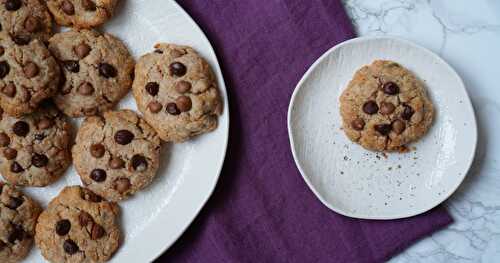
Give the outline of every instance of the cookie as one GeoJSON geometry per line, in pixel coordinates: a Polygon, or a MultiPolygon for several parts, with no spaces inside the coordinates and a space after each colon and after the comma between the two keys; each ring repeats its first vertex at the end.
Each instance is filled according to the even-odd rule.
{"type": "Polygon", "coordinates": [[[52,34],[52,19],[45,4],[40,1],[42,0],[0,0],[0,31],[3,31],[10,35],[29,39],[36,38],[44,42],[48,41],[52,34]]]}
{"type": "Polygon", "coordinates": [[[104,113],[103,117],[87,117],[81,126],[78,132],[75,145],[72,150],[75,167],[83,183],[91,190],[109,200],[118,201],[125,199],[150,184],[156,174],[159,164],[160,140],[156,133],[144,120],[131,110],[122,110],[118,111],[111,111],[104,113]]]}
{"type": "Polygon", "coordinates": [[[46,3],[57,24],[64,26],[72,26],[78,28],[89,28],[98,26],[104,23],[112,17],[118,0],[47,0],[46,3]]]}
{"type": "Polygon", "coordinates": [[[57,106],[67,115],[75,117],[95,115],[110,109],[127,94],[132,84],[134,61],[124,44],[112,35],[91,30],[82,30],[78,31],[70,31],[54,35],[49,42],[49,48],[60,63],[65,78],[60,90],[54,99],[57,106]]]}
{"type": "Polygon", "coordinates": [[[14,186],[0,182],[0,262],[7,263],[11,263],[18,262],[25,258],[32,246],[37,219],[42,210],[40,206],[33,200],[24,194],[14,186]]]}
{"type": "Polygon", "coordinates": [[[175,142],[183,142],[194,136],[214,130],[217,126],[217,121],[222,109],[222,105],[215,78],[208,64],[196,51],[189,47],[169,44],[157,44],[155,52],[144,55],[138,60],[135,72],[135,79],[133,85],[133,93],[139,109],[143,114],[147,122],[158,132],[162,140],[175,142]]]}
{"type": "Polygon", "coordinates": [[[54,95],[58,89],[60,70],[57,63],[43,43],[37,39],[33,39],[11,36],[5,32],[0,32],[0,106],[4,111],[13,116],[19,116],[33,112],[41,101],[54,95]]]}
{"type": "Polygon", "coordinates": [[[62,113],[52,106],[43,106],[37,112],[18,118],[12,117],[6,114],[1,114],[0,125],[0,171],[4,179],[15,185],[32,186],[45,186],[55,181],[64,173],[71,163],[71,126],[62,113]]]}
{"type": "Polygon", "coordinates": [[[120,244],[120,232],[118,222],[119,208],[116,203],[106,201],[89,190],[78,186],[68,186],[63,189],[49,204],[46,210],[40,214],[36,228],[35,241],[45,259],[51,262],[104,262],[109,260],[120,244]]]}
{"type": "Polygon", "coordinates": [[[340,97],[340,111],[343,122],[343,129],[346,135],[353,141],[358,143],[367,149],[377,151],[402,151],[408,143],[416,141],[426,133],[432,124],[434,113],[433,105],[427,95],[423,84],[409,71],[394,61],[376,60],[371,65],[365,66],[358,70],[340,97]]]}

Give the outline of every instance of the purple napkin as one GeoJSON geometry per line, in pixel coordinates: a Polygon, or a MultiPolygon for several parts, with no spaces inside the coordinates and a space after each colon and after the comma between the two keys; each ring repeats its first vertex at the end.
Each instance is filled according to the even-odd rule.
{"type": "Polygon", "coordinates": [[[354,37],[353,29],[340,1],[334,0],[181,0],[181,4],[204,30],[217,52],[224,74],[229,93],[231,117],[230,142],[223,171],[213,196],[189,229],[171,249],[157,260],[163,262],[354,262],[382,262],[408,246],[414,241],[443,227],[453,220],[442,207],[409,219],[388,221],[371,221],[351,219],[337,214],[322,205],[308,188],[296,168],[290,150],[287,129],[287,107],[295,86],[308,67],[324,52],[341,41],[354,37]]]}

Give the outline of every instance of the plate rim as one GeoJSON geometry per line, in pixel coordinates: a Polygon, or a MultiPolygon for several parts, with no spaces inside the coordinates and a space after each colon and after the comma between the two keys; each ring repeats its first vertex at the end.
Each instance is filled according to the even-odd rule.
{"type": "Polygon", "coordinates": [[[478,131],[476,114],[469,94],[463,80],[453,67],[437,54],[430,50],[409,40],[397,36],[387,35],[382,36],[363,36],[350,39],[333,46],[320,56],[307,70],[301,78],[295,88],[290,99],[287,115],[287,127],[290,146],[296,167],[309,188],[324,205],[333,211],[337,213],[348,217],[360,219],[381,220],[388,220],[406,218],[418,215],[426,212],[438,206],[448,199],[460,186],[471,169],[477,151],[478,131]],[[456,185],[453,185],[446,194],[442,195],[438,202],[432,204],[422,209],[391,216],[366,215],[357,213],[353,213],[336,208],[325,200],[320,194],[306,175],[301,165],[295,149],[294,132],[292,128],[291,118],[297,95],[304,83],[319,65],[324,60],[332,53],[343,46],[359,42],[369,41],[370,40],[390,40],[397,41],[426,53],[445,66],[457,79],[461,85],[460,86],[466,96],[464,105],[468,108],[472,114],[473,125],[470,125],[473,135],[472,146],[472,150],[467,159],[466,168],[457,181],[456,185]]]}

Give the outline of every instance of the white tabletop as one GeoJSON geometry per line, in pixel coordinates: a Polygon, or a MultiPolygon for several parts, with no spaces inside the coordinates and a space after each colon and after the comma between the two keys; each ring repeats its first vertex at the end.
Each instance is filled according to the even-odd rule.
{"type": "Polygon", "coordinates": [[[459,189],[445,204],[456,221],[449,227],[417,243],[395,258],[390,262],[500,262],[500,84],[500,1],[495,0],[344,0],[346,8],[355,25],[359,35],[395,35],[411,40],[436,52],[452,65],[462,77],[473,102],[478,120],[479,142],[475,161],[464,183],[459,189]]]}

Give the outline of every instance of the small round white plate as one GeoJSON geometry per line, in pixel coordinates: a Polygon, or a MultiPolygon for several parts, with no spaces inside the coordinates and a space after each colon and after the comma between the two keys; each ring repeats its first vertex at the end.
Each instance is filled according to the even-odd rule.
{"type": "MultiPolygon", "coordinates": [[[[158,42],[168,42],[192,46],[209,62],[217,77],[220,92],[224,102],[224,110],[219,119],[219,126],[215,131],[208,133],[182,144],[164,144],[161,159],[161,166],[155,179],[149,187],[138,193],[131,199],[120,203],[123,238],[122,245],[110,262],[151,262],[175,242],[193,220],[210,196],[216,184],[224,160],[228,138],[229,116],[228,98],[223,78],[215,53],[206,37],[196,24],[174,0],[128,0],[120,2],[116,15],[102,30],[111,33],[124,41],[135,58],[154,50],[153,45],[158,42]]],[[[28,193],[45,206],[65,185],[80,185],[81,181],[72,166],[60,180],[46,188],[24,188],[28,193]]],[[[130,94],[120,103],[119,108],[126,108],[137,110],[134,98],[130,94]]],[[[39,250],[34,248],[25,262],[44,262],[39,250]]]]}
{"type": "Polygon", "coordinates": [[[461,78],[447,63],[430,51],[407,41],[388,37],[364,37],[347,41],[332,48],[319,58],[310,68],[299,82],[291,99],[288,115],[288,128],[291,147],[296,164],[308,186],[325,205],[336,212],[350,217],[368,219],[393,219],[413,216],[429,210],[447,199],[457,188],[465,177],[474,157],[477,139],[477,130],[474,111],[461,78]],[[341,128],[341,119],[339,111],[339,97],[356,70],[376,59],[394,60],[410,70],[426,84],[427,90],[436,108],[435,122],[425,137],[411,145],[417,149],[404,154],[394,153],[385,155],[368,151],[348,140],[341,128]]]}

